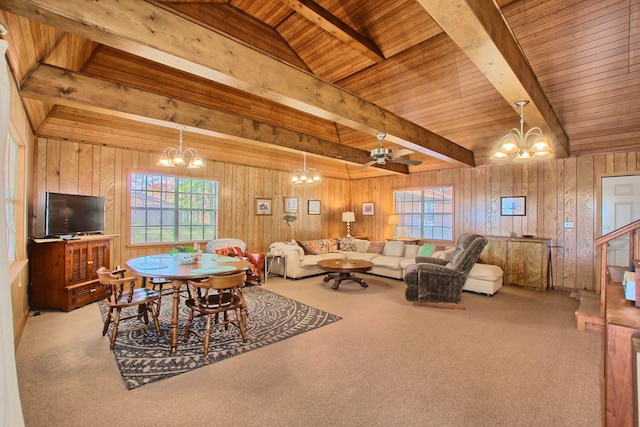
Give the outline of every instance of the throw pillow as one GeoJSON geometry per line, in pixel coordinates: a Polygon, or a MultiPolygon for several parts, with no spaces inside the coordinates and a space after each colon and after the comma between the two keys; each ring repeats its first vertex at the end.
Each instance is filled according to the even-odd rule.
{"type": "Polygon", "coordinates": [[[305,255],[317,255],[317,253],[313,247],[312,246],[310,241],[297,241],[298,245],[303,249],[305,255]]]}
{"type": "Polygon", "coordinates": [[[226,248],[217,249],[215,254],[226,256],[237,257],[241,257],[244,255],[240,247],[230,247],[226,248]]]}
{"type": "Polygon", "coordinates": [[[344,251],[348,251],[352,252],[356,251],[356,243],[355,239],[351,238],[341,238],[343,239],[339,239],[339,246],[340,250],[344,251]]]}
{"type": "Polygon", "coordinates": [[[366,252],[371,253],[382,254],[385,246],[385,242],[371,242],[366,252]]]}
{"type": "Polygon", "coordinates": [[[316,254],[325,254],[333,251],[333,241],[330,239],[320,239],[308,241],[308,245],[314,250],[316,254]]]}
{"type": "Polygon", "coordinates": [[[404,255],[405,245],[403,241],[388,241],[384,246],[382,253],[386,256],[396,256],[400,257],[404,255]]]}
{"type": "Polygon", "coordinates": [[[423,257],[430,257],[432,254],[435,248],[435,246],[431,244],[427,243],[426,243],[421,246],[421,247],[419,251],[418,256],[423,257]]]}

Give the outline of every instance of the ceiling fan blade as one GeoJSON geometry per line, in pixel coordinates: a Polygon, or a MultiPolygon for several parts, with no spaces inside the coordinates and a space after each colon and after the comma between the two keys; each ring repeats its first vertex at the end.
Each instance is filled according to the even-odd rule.
{"type": "Polygon", "coordinates": [[[372,160],[372,161],[366,163],[360,166],[359,169],[365,168],[372,165],[372,164],[376,163],[376,160],[372,160]]]}
{"type": "Polygon", "coordinates": [[[397,151],[395,151],[391,153],[391,157],[395,158],[407,155],[414,153],[414,151],[404,148],[406,149],[401,149],[397,151]]]}
{"type": "Polygon", "coordinates": [[[390,160],[395,163],[411,165],[418,165],[422,163],[422,161],[414,160],[410,159],[394,158],[390,160]]]}

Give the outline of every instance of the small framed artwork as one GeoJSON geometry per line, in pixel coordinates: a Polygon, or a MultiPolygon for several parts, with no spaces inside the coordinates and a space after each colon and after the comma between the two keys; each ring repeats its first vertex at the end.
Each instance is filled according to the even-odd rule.
{"type": "Polygon", "coordinates": [[[297,213],[298,211],[298,199],[294,197],[284,197],[284,212],[287,213],[297,213]]]}
{"type": "Polygon", "coordinates": [[[501,197],[501,216],[526,216],[526,196],[519,196],[517,197],[501,197]]]}
{"type": "Polygon", "coordinates": [[[364,202],[362,206],[363,210],[362,212],[363,216],[373,216],[374,214],[374,202],[364,202]]]}
{"type": "Polygon", "coordinates": [[[271,199],[265,198],[257,198],[256,201],[256,215],[271,215],[272,213],[272,203],[271,199]]]}
{"type": "Polygon", "coordinates": [[[308,203],[308,214],[311,215],[320,215],[321,202],[318,200],[309,200],[308,203]]]}

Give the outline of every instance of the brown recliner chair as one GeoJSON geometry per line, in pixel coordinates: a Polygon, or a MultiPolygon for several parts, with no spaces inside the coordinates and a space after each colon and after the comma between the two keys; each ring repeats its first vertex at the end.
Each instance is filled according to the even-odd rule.
{"type": "Polygon", "coordinates": [[[260,285],[262,276],[264,257],[265,256],[263,252],[254,252],[246,250],[246,243],[240,239],[230,238],[222,238],[209,241],[204,249],[208,253],[212,253],[243,258],[251,263],[251,270],[246,272],[247,274],[246,282],[253,281],[258,285],[260,285]]]}
{"type": "Polygon", "coordinates": [[[476,234],[466,233],[459,237],[456,244],[456,248],[449,261],[428,257],[416,257],[416,264],[408,267],[404,280],[406,285],[405,292],[406,299],[420,305],[435,306],[439,307],[465,309],[459,303],[464,285],[468,275],[488,242],[486,238],[476,234]]]}

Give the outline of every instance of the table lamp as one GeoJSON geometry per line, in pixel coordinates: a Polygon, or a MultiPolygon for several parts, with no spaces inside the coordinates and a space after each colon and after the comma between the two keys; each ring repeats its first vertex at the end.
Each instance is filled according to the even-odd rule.
{"type": "Polygon", "coordinates": [[[342,213],[342,221],[347,223],[347,238],[351,238],[352,237],[350,233],[350,224],[351,222],[355,222],[355,216],[354,212],[348,211],[342,213]]]}
{"type": "Polygon", "coordinates": [[[400,215],[395,214],[393,215],[389,215],[388,224],[393,225],[393,237],[396,237],[397,225],[401,223],[401,219],[400,215]]]}

